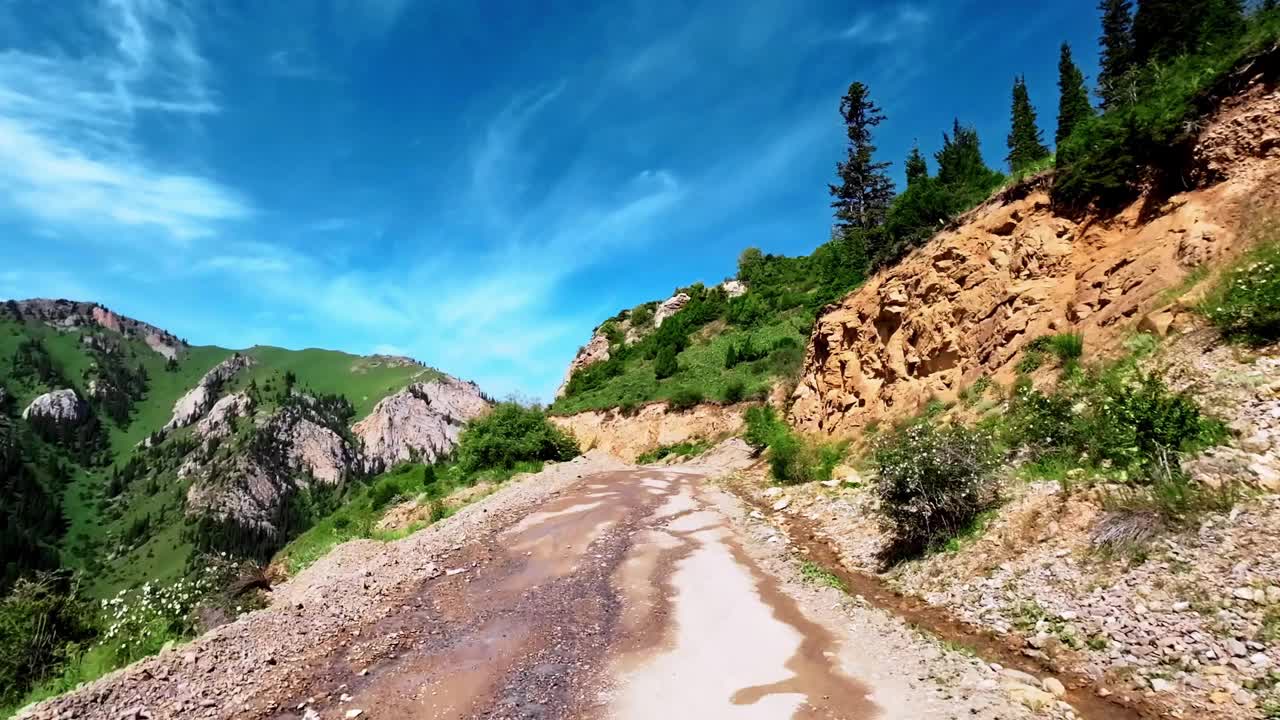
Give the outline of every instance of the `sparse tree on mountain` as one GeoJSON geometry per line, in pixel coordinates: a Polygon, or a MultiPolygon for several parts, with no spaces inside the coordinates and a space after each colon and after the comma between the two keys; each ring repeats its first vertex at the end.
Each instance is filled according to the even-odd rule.
{"type": "Polygon", "coordinates": [[[838,225],[845,228],[868,229],[879,226],[883,221],[894,195],[894,186],[886,171],[891,163],[874,161],[875,146],[872,142],[871,130],[885,119],[880,110],[870,99],[867,87],[860,82],[853,82],[841,100],[840,112],[845,124],[849,143],[846,159],[836,166],[841,183],[829,186],[838,225]]]}
{"type": "Polygon", "coordinates": [[[1012,92],[1011,129],[1007,140],[1009,151],[1007,161],[1011,171],[1017,173],[1048,157],[1050,152],[1043,142],[1041,130],[1037,126],[1036,112],[1031,104],[1024,77],[1015,78],[1012,92]]]}
{"type": "Polygon", "coordinates": [[[1134,47],[1132,6],[1130,0],[1100,0],[1102,31],[1099,41],[1100,51],[1099,61],[1100,67],[1097,92],[1106,110],[1124,103],[1128,95],[1125,91],[1126,83],[1134,66],[1134,47]]]}
{"type": "Polygon", "coordinates": [[[1093,109],[1089,100],[1082,73],[1073,61],[1070,46],[1064,42],[1061,47],[1060,52],[1058,87],[1059,91],[1059,106],[1055,139],[1055,145],[1060,145],[1071,133],[1078,123],[1093,115],[1093,109]]]}
{"type": "Polygon", "coordinates": [[[1165,61],[1182,54],[1198,52],[1211,46],[1225,44],[1235,39],[1244,29],[1245,12],[1242,0],[1140,0],[1133,18],[1133,44],[1135,61],[1140,64],[1149,61],[1165,61]]]}
{"type": "Polygon", "coordinates": [[[916,144],[912,149],[905,162],[905,174],[908,187],[919,181],[928,178],[928,166],[925,158],[916,144]]]}

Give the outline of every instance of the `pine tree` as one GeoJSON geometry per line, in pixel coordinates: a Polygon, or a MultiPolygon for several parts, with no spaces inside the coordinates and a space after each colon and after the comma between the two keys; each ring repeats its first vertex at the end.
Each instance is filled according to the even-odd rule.
{"type": "Polygon", "coordinates": [[[943,186],[957,186],[970,185],[993,172],[985,164],[981,155],[980,142],[976,129],[964,126],[956,118],[951,136],[943,133],[943,148],[934,154],[938,166],[937,179],[943,186]]]}
{"type": "Polygon", "coordinates": [[[1102,14],[1102,33],[1099,40],[1100,52],[1100,68],[1097,93],[1105,109],[1110,109],[1123,103],[1126,96],[1124,90],[1126,78],[1134,66],[1134,52],[1133,23],[1130,0],[1101,0],[1099,7],[1102,14]]]}
{"type": "Polygon", "coordinates": [[[1060,53],[1058,86],[1059,90],[1059,106],[1054,144],[1060,146],[1080,121],[1092,116],[1093,110],[1090,104],[1082,73],[1073,61],[1070,46],[1064,42],[1061,46],[1060,53]]]}
{"type": "Polygon", "coordinates": [[[921,180],[928,178],[928,166],[925,158],[916,144],[912,149],[905,163],[905,174],[908,187],[921,180]]]}
{"type": "Polygon", "coordinates": [[[1214,46],[1221,46],[1235,40],[1244,29],[1244,9],[1242,0],[1140,0],[1133,21],[1133,38],[1134,58],[1137,63],[1166,61],[1179,55],[1199,52],[1214,46]]]}
{"type": "Polygon", "coordinates": [[[1012,92],[1011,128],[1007,141],[1009,153],[1006,159],[1012,172],[1016,173],[1025,169],[1049,156],[1049,150],[1043,143],[1042,134],[1037,125],[1035,110],[1030,101],[1024,77],[1019,76],[1015,80],[1012,92]]]}
{"type": "Polygon", "coordinates": [[[870,99],[866,86],[859,82],[853,82],[841,100],[840,113],[845,123],[849,142],[846,159],[836,165],[841,184],[828,186],[834,199],[832,203],[838,224],[846,228],[868,229],[881,225],[894,195],[894,185],[885,171],[891,163],[876,163],[873,158],[876,148],[872,143],[871,130],[885,119],[880,110],[870,99]]]}

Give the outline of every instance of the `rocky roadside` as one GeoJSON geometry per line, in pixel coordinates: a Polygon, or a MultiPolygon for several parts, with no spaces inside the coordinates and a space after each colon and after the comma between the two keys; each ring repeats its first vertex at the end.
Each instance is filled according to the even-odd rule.
{"type": "Polygon", "coordinates": [[[464,546],[522,517],[530,507],[544,502],[588,474],[623,468],[623,464],[602,453],[591,453],[572,461],[558,464],[522,481],[508,484],[485,500],[465,508],[447,520],[391,544],[362,540],[346,543],[271,593],[271,605],[211,631],[193,641],[132,665],[71,692],[20,711],[17,717],[44,720],[78,717],[123,719],[146,718],[246,718],[267,716],[278,709],[269,698],[288,697],[303,684],[310,663],[319,662],[339,641],[348,639],[392,613],[407,595],[450,570],[448,560],[464,546]]]}
{"type": "MultiPolygon", "coordinates": [[[[1230,719],[1276,717],[1280,712],[1280,535],[1280,497],[1271,479],[1279,469],[1276,438],[1280,438],[1280,359],[1275,352],[1251,353],[1215,343],[1211,333],[1198,332],[1170,341],[1154,361],[1173,385],[1188,390],[1208,409],[1226,422],[1239,440],[1187,463],[1192,475],[1209,486],[1240,480],[1250,489],[1230,512],[1205,515],[1195,527],[1164,530],[1138,551],[1104,554],[1094,548],[1090,538],[1102,512],[1096,491],[1063,492],[1057,483],[1010,484],[999,512],[979,537],[957,549],[903,564],[877,576],[889,586],[1020,644],[1023,655],[1094,680],[1105,690],[1162,710],[1168,717],[1230,719]]],[[[847,567],[877,574],[882,538],[875,515],[876,498],[869,484],[850,470],[829,487],[770,488],[762,470],[739,478],[736,487],[782,515],[802,519],[817,528],[847,567]]]]}

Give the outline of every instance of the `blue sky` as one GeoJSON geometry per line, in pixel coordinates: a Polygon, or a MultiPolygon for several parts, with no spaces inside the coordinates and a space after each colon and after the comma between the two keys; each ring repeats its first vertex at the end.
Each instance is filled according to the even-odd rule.
{"type": "Polygon", "coordinates": [[[739,251],[753,245],[772,253],[805,254],[827,238],[831,221],[826,189],[844,145],[837,101],[851,80],[864,80],[889,118],[876,133],[881,155],[901,173],[901,161],[915,140],[931,155],[954,116],[978,126],[990,164],[1002,165],[1013,75],[1024,72],[1047,136],[1052,137],[1058,44],[1069,40],[1088,78],[1097,74],[1095,2],[871,2],[779,0],[460,3],[446,0],[320,0],[182,3],[153,0],[0,0],[0,297],[50,296],[94,300],[203,344],[243,347],[256,344],[402,353],[481,383],[490,393],[548,399],[577,348],[604,317],[697,280],[713,283],[733,274],[739,251]]]}

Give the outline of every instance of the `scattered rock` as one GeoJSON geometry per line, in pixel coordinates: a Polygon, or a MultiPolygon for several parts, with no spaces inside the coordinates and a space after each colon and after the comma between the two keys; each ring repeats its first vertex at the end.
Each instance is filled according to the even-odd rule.
{"type": "Polygon", "coordinates": [[[38,418],[50,421],[59,426],[71,426],[81,424],[88,416],[88,406],[79,397],[73,389],[65,388],[52,391],[38,396],[23,410],[22,415],[24,419],[38,418]]]}

